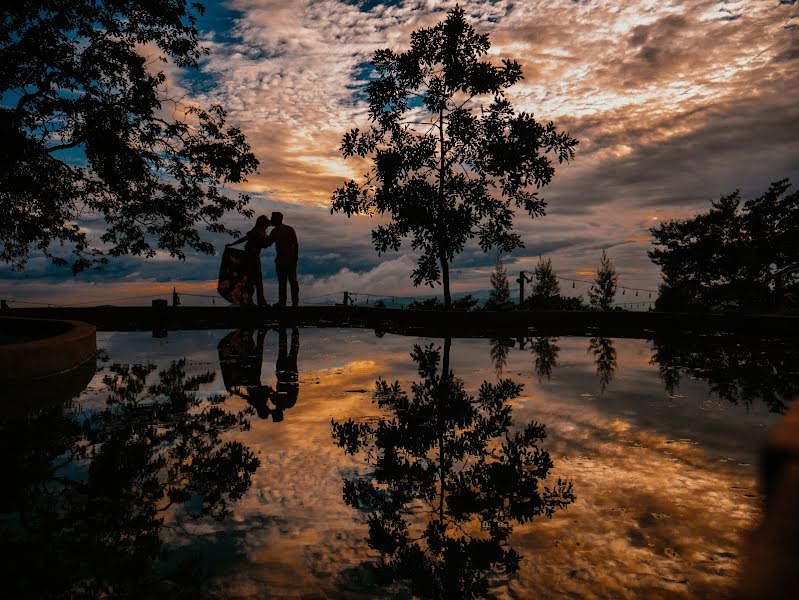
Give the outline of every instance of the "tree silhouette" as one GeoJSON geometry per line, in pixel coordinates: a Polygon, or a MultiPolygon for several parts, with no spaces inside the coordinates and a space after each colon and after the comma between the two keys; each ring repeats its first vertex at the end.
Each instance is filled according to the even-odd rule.
{"type": "Polygon", "coordinates": [[[195,393],[200,385],[214,380],[213,372],[189,377],[182,359],[159,373],[157,382],[147,386],[147,378],[156,368],[152,365],[112,365],[105,381],[110,391],[105,409],[83,412],[65,407],[52,407],[17,420],[0,419],[0,438],[5,457],[13,466],[3,512],[17,512],[17,518],[6,517],[0,529],[0,542],[16,551],[4,559],[0,567],[7,593],[14,597],[81,598],[195,597],[200,591],[196,571],[189,563],[170,573],[163,561],[161,529],[167,527],[166,512],[181,507],[190,517],[223,519],[251,485],[251,478],[260,463],[253,452],[238,441],[224,441],[225,432],[249,427],[249,411],[233,413],[223,409],[224,396],[202,397],[195,393]]]}
{"type": "Polygon", "coordinates": [[[599,378],[601,392],[604,393],[614,376],[617,369],[617,354],[611,338],[598,337],[589,339],[588,353],[593,353],[596,369],[596,373],[599,378]]]}
{"type": "Polygon", "coordinates": [[[40,251],[57,265],[70,264],[74,273],[106,263],[108,258],[128,254],[152,257],[159,247],[182,259],[187,249],[213,254],[214,245],[200,236],[198,225],[210,232],[232,232],[220,220],[228,210],[251,216],[246,194],[233,199],[221,192],[221,184],[242,182],[259,164],[239,128],[226,125],[226,113],[219,105],[205,109],[169,96],[168,78],[156,65],[170,60],[179,67],[196,67],[204,50],[197,43],[196,17],[204,11],[202,5],[181,0],[155,0],[147,3],[54,0],[9,3],[0,22],[0,132],[4,141],[0,155],[0,260],[22,270],[32,252],[40,251]],[[142,54],[148,46],[153,56],[142,54]]]}
{"type": "Polygon", "coordinates": [[[534,282],[531,296],[534,304],[546,304],[556,299],[560,296],[560,286],[552,267],[551,259],[544,259],[539,256],[539,262],[534,271],[534,282]]]}
{"type": "Polygon", "coordinates": [[[610,310],[617,291],[617,285],[618,277],[614,266],[603,249],[599,268],[597,272],[595,280],[588,292],[591,306],[601,310],[610,310]]]}
{"type": "Polygon", "coordinates": [[[552,369],[557,366],[557,361],[560,349],[556,344],[559,338],[553,337],[542,336],[531,340],[531,351],[534,356],[534,368],[539,381],[547,380],[551,379],[552,369]]]}
{"type": "Polygon", "coordinates": [[[509,282],[506,269],[502,261],[501,254],[498,253],[494,269],[490,278],[491,289],[488,300],[486,303],[486,308],[496,308],[511,301],[510,283],[509,282]]]}
{"type": "Polygon", "coordinates": [[[489,574],[497,570],[509,574],[518,570],[521,557],[507,541],[516,523],[525,523],[540,515],[549,517],[575,500],[571,484],[558,479],[552,488],[541,486],[553,465],[548,452],[540,446],[545,436],[545,426],[534,422],[512,433],[512,410],[508,403],[520,394],[521,387],[510,380],[482,384],[477,398],[468,395],[449,369],[449,340],[445,341],[442,376],[437,373],[441,355],[432,345],[425,348],[415,346],[411,356],[418,365],[420,381],[413,383],[411,398],[395,383],[378,380],[374,397],[379,407],[390,414],[375,423],[332,422],[333,435],[337,444],[351,454],[363,452],[373,473],[344,481],[343,493],[346,504],[367,512],[369,546],[381,553],[377,571],[383,582],[409,582],[412,595],[433,598],[473,598],[486,594],[489,574]]]}
{"type": "Polygon", "coordinates": [[[410,50],[398,53],[386,48],[376,51],[371,62],[377,76],[367,86],[371,125],[367,130],[353,129],[344,135],[341,149],[345,157],[371,158],[373,165],[363,182],[348,181],[333,194],[330,212],[388,215],[389,222],[371,232],[375,249],[381,254],[391,250],[398,251],[404,238],[411,237],[411,247],[420,254],[412,278],[415,285],[442,283],[445,308],[451,308],[449,265],[470,239],[476,236],[483,251],[496,247],[505,253],[523,245],[520,237],[512,231],[514,206],[534,217],[544,215],[546,203],[533,191],[549,183],[554,173],[550,152],[561,162],[573,159],[576,140],[558,131],[551,122],[543,126],[527,113],[516,114],[503,93],[523,77],[519,63],[505,58],[500,67],[482,59],[490,48],[488,34],[478,34],[465,18],[463,9],[455,6],[439,24],[412,32],[410,50]]]}
{"type": "MultiPolygon", "coordinates": [[[[771,287],[778,282],[784,289],[799,288],[799,246],[795,243],[799,236],[799,192],[787,193],[791,183],[786,179],[771,184],[767,192],[761,196],[744,202],[742,207],[738,190],[713,202],[709,210],[688,219],[666,221],[651,229],[656,248],[648,252],[651,260],[662,268],[663,280],[657,304],[660,309],[681,309],[692,304],[707,308],[712,308],[730,303],[745,304],[759,302],[772,298],[771,287]],[[775,281],[775,273],[795,265],[793,272],[789,270],[780,281],[775,281]]],[[[783,302],[783,297],[775,297],[776,302],[783,302]]]]}
{"type": "Polygon", "coordinates": [[[581,296],[572,297],[561,295],[561,291],[557,276],[552,267],[551,259],[539,258],[539,262],[534,271],[532,291],[520,307],[527,310],[583,310],[585,306],[581,296]]]}
{"type": "Polygon", "coordinates": [[[490,348],[490,356],[498,379],[501,378],[510,351],[515,345],[513,338],[490,338],[489,342],[490,348]]]}

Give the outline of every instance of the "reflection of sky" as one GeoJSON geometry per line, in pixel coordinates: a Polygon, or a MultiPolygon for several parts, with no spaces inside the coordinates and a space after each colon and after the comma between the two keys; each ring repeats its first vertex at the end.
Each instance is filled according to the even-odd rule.
{"type": "MultiPolygon", "coordinates": [[[[556,475],[573,480],[577,502],[550,520],[542,519],[516,529],[511,541],[525,558],[517,579],[497,583],[499,597],[563,597],[569,592],[584,597],[713,596],[733,580],[741,532],[751,527],[758,508],[754,466],[757,448],[776,417],[757,404],[748,409],[709,398],[703,381],[687,381],[673,398],[665,392],[655,366],[649,364],[650,344],[640,340],[614,340],[619,367],[605,394],[601,393],[586,338],[560,338],[558,362],[549,381],[538,382],[530,352],[512,348],[503,374],[525,384],[523,393],[514,406],[515,423],[537,420],[547,425],[546,447],[551,451],[556,475]]],[[[353,597],[370,596],[368,571],[360,566],[369,556],[362,518],[341,501],[341,478],[364,468],[359,458],[347,457],[332,443],[330,421],[376,417],[369,395],[378,376],[407,384],[417,376],[409,354],[414,344],[431,341],[388,335],[378,339],[371,330],[301,330],[299,334],[299,400],[280,423],[253,418],[251,431],[235,435],[258,453],[261,463],[252,487],[228,520],[220,524],[186,522],[168,540],[178,553],[202,551],[214,565],[218,590],[226,595],[260,597],[266,589],[280,597],[312,591],[353,597]]],[[[191,371],[218,370],[217,344],[227,331],[170,332],[167,339],[152,338],[149,333],[98,333],[98,345],[107,351],[112,362],[153,362],[164,367],[170,360],[185,357],[191,371]]],[[[495,379],[487,340],[455,339],[452,350],[451,367],[473,393],[484,379],[495,379]]],[[[274,385],[278,333],[267,333],[262,370],[263,384],[274,385]]],[[[83,398],[85,407],[102,398],[100,374],[83,398]]],[[[203,392],[223,391],[220,375],[203,392]]],[[[229,401],[232,409],[244,408],[244,400],[233,394],[229,401]]]]}

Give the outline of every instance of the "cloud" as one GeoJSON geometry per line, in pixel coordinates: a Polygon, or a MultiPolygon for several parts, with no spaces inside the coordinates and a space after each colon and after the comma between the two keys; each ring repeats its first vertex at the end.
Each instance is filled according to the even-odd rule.
{"type": "MultiPolygon", "coordinates": [[[[795,28],[797,15],[794,4],[688,1],[680,3],[549,0],[529,2],[470,0],[460,3],[478,28],[491,34],[491,59],[517,58],[526,76],[509,94],[517,107],[555,124],[581,140],[575,162],[557,166],[554,182],[541,192],[549,203],[548,216],[541,219],[518,218],[516,225],[527,247],[510,258],[521,266],[540,254],[551,256],[556,269],[566,272],[595,269],[598,249],[609,248],[622,276],[654,288],[660,276],[646,256],[648,228],[657,219],[685,216],[706,206],[709,200],[739,187],[746,197],[761,194],[772,180],[788,176],[799,183],[799,145],[793,132],[799,129],[799,110],[794,100],[799,66],[795,28]]],[[[399,269],[412,269],[412,256],[377,257],[368,232],[380,221],[328,215],[329,196],[344,180],[361,176],[367,165],[343,158],[338,150],[343,132],[369,123],[362,89],[369,76],[368,62],[374,49],[407,47],[410,31],[436,23],[455,2],[302,0],[235,0],[214,9],[200,23],[210,53],[196,74],[169,70],[170,80],[198,104],[222,103],[247,135],[261,163],[260,171],[242,188],[253,194],[256,213],[283,207],[301,237],[301,271],[313,287],[365,284],[387,263],[399,286],[399,269]]],[[[117,283],[136,279],[212,281],[219,259],[192,256],[187,262],[123,260],[104,275],[117,283]]],[[[459,286],[477,284],[495,258],[470,245],[454,264],[459,286]]],[[[30,277],[70,277],[38,264],[31,268],[30,277]]]]}

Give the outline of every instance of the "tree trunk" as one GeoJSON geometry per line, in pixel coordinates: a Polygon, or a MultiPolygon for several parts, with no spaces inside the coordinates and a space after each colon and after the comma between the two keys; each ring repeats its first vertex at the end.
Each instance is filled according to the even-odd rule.
{"type": "Polygon", "coordinates": [[[449,311],[452,307],[452,303],[450,291],[449,272],[449,266],[443,251],[440,256],[440,260],[442,271],[442,284],[443,288],[445,309],[449,311]]]}
{"type": "Polygon", "coordinates": [[[444,305],[446,310],[450,310],[452,305],[449,282],[449,267],[445,248],[446,240],[445,203],[444,197],[445,173],[445,147],[443,127],[443,109],[440,109],[439,115],[440,153],[439,184],[439,193],[438,230],[437,241],[439,248],[439,257],[442,273],[442,284],[444,296],[444,305]]]}
{"type": "Polygon", "coordinates": [[[443,417],[447,410],[447,405],[449,400],[450,378],[450,361],[451,337],[446,337],[444,343],[442,362],[442,372],[440,382],[441,393],[439,397],[438,425],[439,441],[439,466],[440,488],[439,516],[442,526],[444,522],[444,511],[446,487],[445,480],[445,464],[446,460],[444,446],[444,427],[446,427],[443,417]]]}

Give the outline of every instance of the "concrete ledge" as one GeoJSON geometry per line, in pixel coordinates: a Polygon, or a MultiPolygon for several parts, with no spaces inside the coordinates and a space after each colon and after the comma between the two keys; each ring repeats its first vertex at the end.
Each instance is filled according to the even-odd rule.
{"type": "Polygon", "coordinates": [[[0,321],[0,383],[4,386],[31,382],[75,369],[93,359],[96,352],[96,326],[77,321],[61,321],[57,320],[2,317],[0,321]]]}
{"type": "Polygon", "coordinates": [[[63,404],[78,396],[88,385],[96,373],[96,359],[94,355],[83,363],[70,370],[41,378],[25,381],[19,381],[10,383],[0,382],[0,389],[2,389],[2,401],[0,401],[0,417],[5,418],[24,417],[32,412],[63,404]]]}
{"type": "Polygon", "coordinates": [[[291,325],[326,327],[368,327],[382,332],[437,337],[514,337],[533,330],[538,335],[601,335],[609,337],[628,337],[649,338],[652,332],[680,334],[688,331],[698,333],[724,333],[762,337],[799,337],[799,316],[722,315],[718,314],[599,311],[561,311],[449,312],[382,308],[330,306],[323,307],[301,306],[297,309],[269,310],[228,307],[172,307],[157,309],[149,307],[80,307],[13,309],[15,316],[85,321],[104,331],[207,329],[231,329],[278,322],[291,325]]]}

